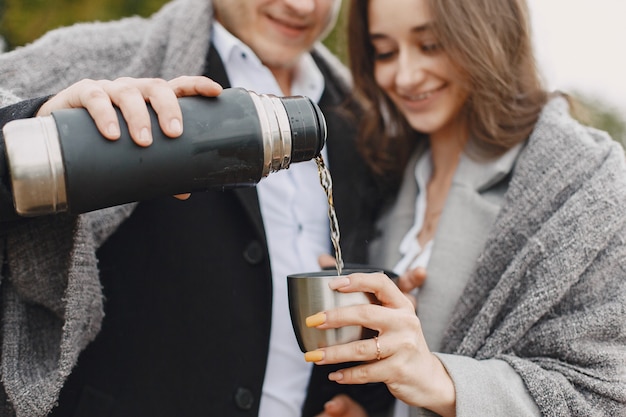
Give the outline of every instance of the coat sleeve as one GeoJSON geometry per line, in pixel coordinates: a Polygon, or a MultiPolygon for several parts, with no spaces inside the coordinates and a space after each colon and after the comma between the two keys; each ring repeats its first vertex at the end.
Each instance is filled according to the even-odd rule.
{"type": "MultiPolygon", "coordinates": [[[[0,371],[5,396],[0,396],[0,415],[12,415],[1,411],[14,409],[18,416],[46,416],[54,404],[64,381],[74,365],[80,352],[97,335],[103,315],[103,303],[97,264],[96,251],[99,246],[132,211],[134,204],[107,209],[78,216],[61,214],[30,218],[19,218],[14,212],[4,157],[4,149],[0,149],[0,164],[2,175],[0,187],[0,262],[3,266],[0,278],[0,313],[2,317],[0,371]]],[[[32,117],[46,98],[22,101],[0,108],[0,127],[11,120],[32,117]]],[[[4,141],[0,134],[0,148],[4,146],[4,141]]]]}
{"type": "Polygon", "coordinates": [[[509,415],[535,417],[542,415],[519,374],[506,362],[498,359],[479,360],[464,356],[436,353],[454,382],[457,407],[457,417],[486,416],[500,416],[509,415]]]}

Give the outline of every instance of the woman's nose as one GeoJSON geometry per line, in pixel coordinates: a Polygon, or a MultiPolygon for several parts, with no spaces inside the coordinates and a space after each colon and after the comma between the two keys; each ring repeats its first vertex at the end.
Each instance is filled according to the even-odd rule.
{"type": "Polygon", "coordinates": [[[401,88],[412,88],[420,84],[425,79],[427,71],[426,70],[425,61],[418,56],[417,54],[409,52],[401,52],[398,61],[396,76],[396,85],[401,88]]]}

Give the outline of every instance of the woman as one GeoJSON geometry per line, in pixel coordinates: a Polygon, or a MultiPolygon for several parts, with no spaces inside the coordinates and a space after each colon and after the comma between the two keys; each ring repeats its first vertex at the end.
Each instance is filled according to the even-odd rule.
{"type": "Polygon", "coordinates": [[[626,415],[626,212],[626,172],[623,150],[604,133],[579,125],[569,116],[567,100],[542,89],[532,50],[527,6],[523,0],[373,0],[352,2],[350,14],[350,57],[356,90],[369,116],[361,120],[361,148],[373,168],[400,184],[396,198],[380,221],[382,236],[371,245],[372,262],[401,272],[425,265],[428,276],[417,296],[417,310],[384,275],[355,274],[332,282],[331,287],[343,292],[362,291],[374,293],[382,303],[321,312],[309,318],[309,325],[323,329],[359,324],[379,331],[378,337],[306,353],[305,359],[321,365],[365,360],[365,364],[329,374],[329,378],[343,385],[383,381],[399,400],[394,415],[546,415],[626,415]]]}

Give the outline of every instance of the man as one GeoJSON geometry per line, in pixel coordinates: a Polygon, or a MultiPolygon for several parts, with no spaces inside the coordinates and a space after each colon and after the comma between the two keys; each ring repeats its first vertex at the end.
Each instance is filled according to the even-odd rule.
{"type": "MultiPolygon", "coordinates": [[[[286,274],[316,269],[318,256],[330,251],[326,202],[313,162],[294,164],[288,171],[273,173],[255,188],[195,193],[186,202],[168,197],[77,216],[60,215],[2,224],[2,241],[6,248],[1,285],[3,323],[2,374],[4,415],[53,416],[279,416],[314,415],[343,388],[371,413],[386,407],[388,393],[378,394],[377,387],[346,388],[328,382],[324,368],[313,369],[304,362],[291,330],[285,288],[286,274]]],[[[175,96],[219,93],[219,88],[205,78],[183,76],[206,75],[224,87],[238,86],[266,93],[309,96],[318,102],[328,122],[327,160],[333,175],[336,207],[342,234],[342,247],[346,261],[363,262],[378,196],[352,144],[353,128],[340,106],[349,92],[339,64],[316,42],[332,24],[339,0],[174,0],[149,19],[131,18],[116,22],[79,25],[50,33],[33,44],[0,57],[0,125],[11,119],[47,114],[58,108],[87,107],[105,136],[114,139],[119,135],[112,104],[121,108],[136,143],[147,146],[151,143],[144,103],[148,100],[157,111],[161,127],[169,136],[178,137],[183,126],[175,96]]]]}

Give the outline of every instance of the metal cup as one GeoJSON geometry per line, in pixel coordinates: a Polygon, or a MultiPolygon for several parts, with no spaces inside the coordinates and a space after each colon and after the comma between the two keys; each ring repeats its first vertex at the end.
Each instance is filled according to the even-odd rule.
{"type": "MultiPolygon", "coordinates": [[[[305,321],[307,317],[320,312],[341,307],[363,304],[377,303],[376,298],[371,294],[367,294],[362,292],[344,293],[330,289],[328,285],[330,281],[338,277],[336,270],[326,270],[317,272],[295,274],[287,276],[290,314],[293,327],[301,352],[306,352],[329,346],[346,343],[362,339],[370,338],[376,335],[376,331],[360,326],[346,326],[334,329],[320,329],[307,327],[305,321]]],[[[383,272],[379,269],[349,269],[341,271],[343,276],[358,272],[372,273],[377,272],[383,272]]]]}

